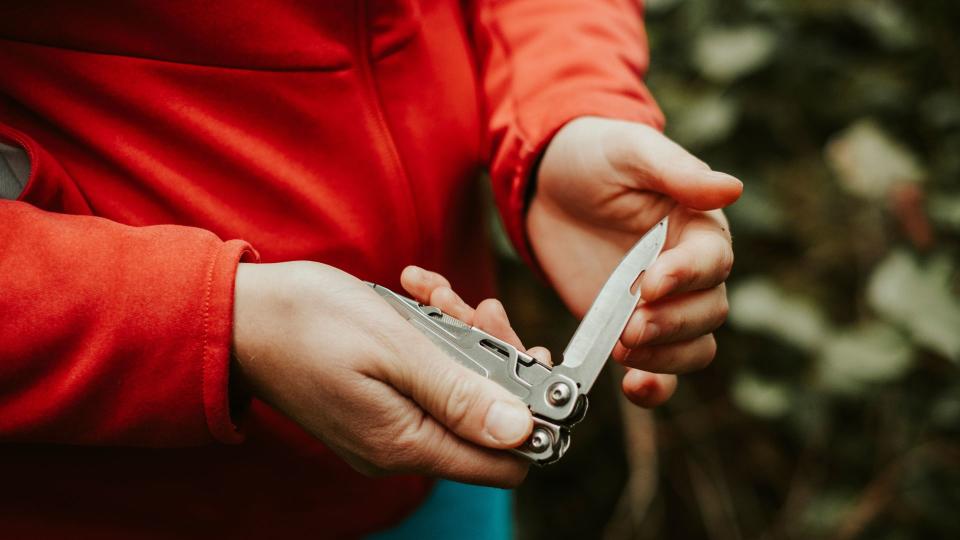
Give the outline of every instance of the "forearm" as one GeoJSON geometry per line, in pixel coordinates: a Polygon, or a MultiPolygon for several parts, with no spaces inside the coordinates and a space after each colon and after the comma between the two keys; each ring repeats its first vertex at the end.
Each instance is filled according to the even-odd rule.
{"type": "Polygon", "coordinates": [[[0,312],[10,314],[0,328],[0,384],[6,389],[0,411],[0,438],[7,440],[123,445],[172,446],[238,440],[229,417],[227,393],[233,276],[238,261],[250,248],[242,242],[223,242],[207,231],[181,226],[131,227],[90,216],[74,216],[45,212],[21,202],[0,201],[0,243],[5,247],[0,253],[0,312]]]}
{"type": "Polygon", "coordinates": [[[591,115],[630,120],[662,128],[663,116],[642,81],[648,62],[646,39],[639,2],[632,0],[538,0],[490,1],[478,0],[473,3],[470,18],[481,67],[491,174],[496,199],[510,237],[524,258],[533,263],[524,222],[535,166],[557,132],[574,118],[591,115]]]}

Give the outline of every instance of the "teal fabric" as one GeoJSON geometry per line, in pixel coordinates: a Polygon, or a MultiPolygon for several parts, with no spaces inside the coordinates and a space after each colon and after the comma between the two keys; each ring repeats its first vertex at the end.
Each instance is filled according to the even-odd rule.
{"type": "Polygon", "coordinates": [[[395,528],[369,536],[368,540],[405,540],[431,538],[443,539],[450,538],[461,540],[505,540],[513,538],[513,504],[511,491],[470,485],[441,480],[437,482],[429,498],[415,513],[395,528]]]}

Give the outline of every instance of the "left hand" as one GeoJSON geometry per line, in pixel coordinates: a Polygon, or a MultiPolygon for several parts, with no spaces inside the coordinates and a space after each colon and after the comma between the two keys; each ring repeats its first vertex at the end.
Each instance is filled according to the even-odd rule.
{"type": "Polygon", "coordinates": [[[582,318],[610,273],[641,235],[666,215],[670,217],[667,241],[661,256],[643,274],[640,282],[642,301],[631,318],[614,352],[614,358],[629,368],[622,385],[625,393],[637,405],[652,407],[668,399],[676,387],[676,374],[703,368],[711,361],[717,348],[712,333],[726,318],[727,302],[724,283],[734,261],[727,221],[720,210],[738,199],[743,183],[726,174],[717,172],[653,128],[637,123],[584,116],[565,125],[549,144],[539,168],[536,192],[527,215],[527,229],[534,254],[553,286],[574,314],[582,318]]]}

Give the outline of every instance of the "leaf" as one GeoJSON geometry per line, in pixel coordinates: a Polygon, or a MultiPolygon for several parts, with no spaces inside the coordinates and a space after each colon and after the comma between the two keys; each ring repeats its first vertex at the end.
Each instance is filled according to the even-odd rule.
{"type": "Polygon", "coordinates": [[[960,363],[960,303],[950,288],[950,278],[953,272],[950,261],[943,255],[938,256],[922,267],[909,253],[899,250],[894,252],[878,265],[870,279],[867,289],[867,300],[870,306],[883,317],[907,330],[916,342],[941,354],[952,361],[960,363]]]}
{"type": "Polygon", "coordinates": [[[916,43],[917,30],[913,22],[896,3],[889,0],[860,0],[850,4],[850,12],[854,19],[869,30],[882,45],[892,49],[900,49],[912,46],[916,43]]]}
{"type": "Polygon", "coordinates": [[[688,100],[686,105],[671,115],[670,135],[683,145],[690,147],[702,147],[723,140],[732,130],[736,123],[738,112],[736,103],[732,100],[716,94],[709,94],[688,100]]]}
{"type": "Polygon", "coordinates": [[[758,417],[772,419],[781,417],[790,411],[791,401],[789,390],[785,385],[757,377],[751,374],[740,374],[734,380],[732,390],[732,398],[738,407],[758,417]]]}
{"type": "Polygon", "coordinates": [[[802,513],[799,517],[803,528],[798,537],[802,538],[831,536],[826,533],[834,532],[855,503],[855,495],[841,488],[831,486],[829,490],[825,489],[809,500],[808,504],[802,509],[802,513]]]}
{"type": "Polygon", "coordinates": [[[818,349],[828,336],[828,327],[823,316],[815,305],[799,297],[788,295],[773,282],[764,278],[756,278],[739,284],[730,294],[730,320],[732,324],[742,329],[762,332],[774,336],[803,350],[814,351],[818,349]]]}
{"type": "Polygon", "coordinates": [[[923,99],[920,104],[920,112],[925,121],[931,125],[945,130],[955,126],[960,125],[960,97],[956,93],[949,89],[943,89],[931,94],[923,99]]]}
{"type": "Polygon", "coordinates": [[[776,35],[767,27],[754,25],[734,28],[715,28],[704,31],[696,40],[693,50],[693,63],[704,76],[717,82],[729,82],[761,68],[772,59],[776,43],[776,35]]]}
{"type": "Polygon", "coordinates": [[[857,393],[870,384],[889,382],[898,379],[912,367],[913,353],[909,343],[894,329],[885,323],[871,322],[854,329],[835,334],[825,345],[818,359],[818,373],[821,381],[827,388],[844,393],[857,393]]]}
{"type": "Polygon", "coordinates": [[[911,151],[887,134],[873,120],[865,119],[857,122],[834,137],[828,143],[825,151],[827,161],[837,176],[842,187],[852,194],[868,199],[883,199],[891,188],[898,183],[922,181],[926,175],[917,158],[911,151]]]}
{"type": "Polygon", "coordinates": [[[943,227],[960,231],[960,195],[950,196],[940,195],[931,197],[929,203],[929,213],[934,222],[943,227]]]}
{"type": "Polygon", "coordinates": [[[684,0],[646,0],[644,3],[644,8],[647,13],[652,14],[662,13],[670,10],[684,0]]]}
{"type": "Polygon", "coordinates": [[[931,408],[930,416],[930,420],[932,424],[941,428],[950,429],[957,429],[960,424],[960,396],[954,391],[946,393],[935,400],[931,408]]]}
{"type": "Polygon", "coordinates": [[[745,189],[736,203],[725,209],[734,230],[738,232],[761,233],[773,235],[782,233],[786,228],[786,219],[784,213],[775,203],[763,184],[757,184],[745,189]]]}

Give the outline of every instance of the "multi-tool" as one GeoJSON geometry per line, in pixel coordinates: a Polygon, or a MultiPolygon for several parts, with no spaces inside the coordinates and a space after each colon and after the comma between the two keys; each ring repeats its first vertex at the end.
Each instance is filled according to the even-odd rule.
{"type": "Polygon", "coordinates": [[[408,321],[455,361],[504,387],[525,402],[532,412],[534,427],[528,439],[513,451],[541,465],[552,463],[561,458],[570,445],[570,428],[584,417],[588,403],[587,395],[599,375],[640,299],[640,292],[635,283],[642,272],[650,266],[659,254],[666,240],[667,222],[666,217],[641,238],[625,256],[603,286],[564,351],[561,362],[553,366],[542,363],[505,342],[444,313],[435,307],[421,304],[373,283],[368,283],[408,321]]]}

